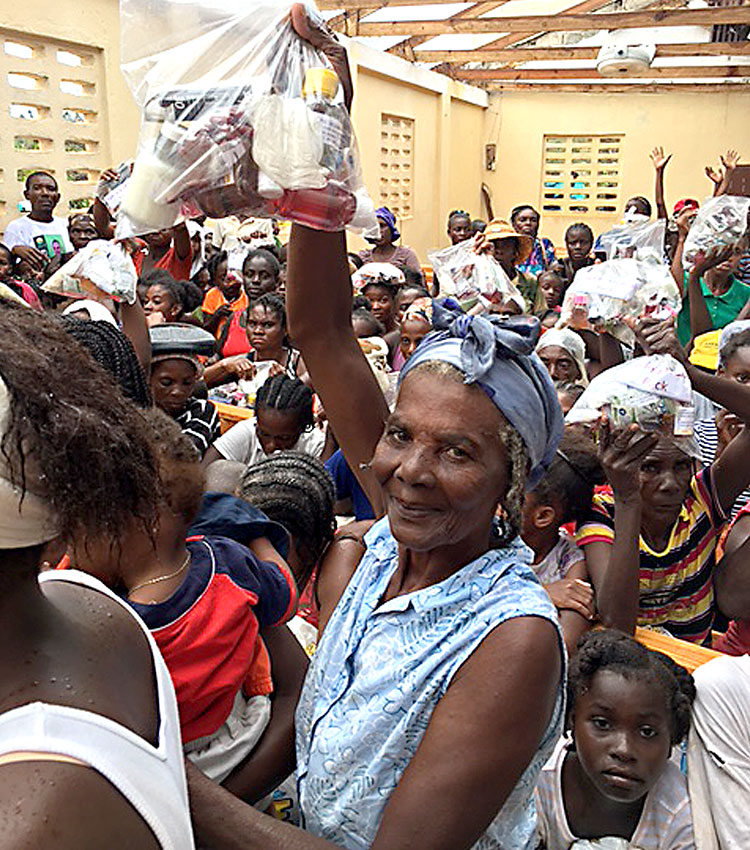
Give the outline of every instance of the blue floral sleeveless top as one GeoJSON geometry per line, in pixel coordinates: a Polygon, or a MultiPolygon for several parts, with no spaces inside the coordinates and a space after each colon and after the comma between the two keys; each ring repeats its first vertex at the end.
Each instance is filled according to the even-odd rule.
{"type": "MultiPolygon", "coordinates": [[[[390,795],[417,750],[435,708],[459,668],[493,629],[508,619],[524,616],[540,616],[559,626],[556,609],[529,567],[533,554],[519,539],[501,549],[491,550],[436,585],[380,603],[398,563],[398,547],[385,518],[374,525],[365,538],[368,548],[326,627],[308,672],[296,714],[299,801],[307,831],[353,850],[371,846],[390,795]]],[[[539,773],[561,733],[564,708],[563,676],[552,718],[539,749],[506,802],[481,839],[474,846],[476,850],[525,850],[533,846],[536,818],[532,793],[539,773]]]]}

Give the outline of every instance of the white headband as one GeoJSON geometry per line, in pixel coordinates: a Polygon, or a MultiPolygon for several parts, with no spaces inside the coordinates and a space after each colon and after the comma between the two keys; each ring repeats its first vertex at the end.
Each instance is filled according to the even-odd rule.
{"type": "MultiPolygon", "coordinates": [[[[53,539],[58,533],[58,527],[54,515],[46,501],[28,490],[24,492],[9,480],[7,467],[0,460],[0,549],[14,549],[36,545],[53,539]]],[[[5,434],[9,417],[11,398],[5,383],[0,376],[0,441],[5,434]]]]}

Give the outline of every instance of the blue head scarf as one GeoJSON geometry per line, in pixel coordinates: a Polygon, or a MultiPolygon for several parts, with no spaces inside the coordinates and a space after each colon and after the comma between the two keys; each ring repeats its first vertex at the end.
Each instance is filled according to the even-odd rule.
{"type": "Polygon", "coordinates": [[[433,332],[428,334],[401,370],[399,381],[421,363],[434,360],[450,363],[464,375],[465,383],[477,383],[520,435],[530,457],[528,488],[536,486],[554,457],[563,432],[563,418],[556,391],[546,369],[534,351],[540,332],[539,320],[531,317],[513,317],[503,320],[494,317],[470,316],[452,308],[449,303],[434,302],[433,332]]]}
{"type": "Polygon", "coordinates": [[[394,242],[400,238],[400,233],[397,228],[395,215],[393,213],[388,207],[384,206],[376,209],[376,215],[378,219],[384,221],[388,226],[391,236],[391,241],[394,242]]]}

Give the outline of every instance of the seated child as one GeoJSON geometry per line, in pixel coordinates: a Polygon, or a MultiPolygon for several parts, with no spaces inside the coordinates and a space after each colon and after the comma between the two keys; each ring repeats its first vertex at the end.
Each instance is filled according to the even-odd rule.
{"type": "Polygon", "coordinates": [[[534,550],[534,560],[531,566],[558,609],[567,647],[570,653],[574,648],[581,634],[588,629],[595,614],[594,594],[588,579],[584,554],[569,534],[560,526],[581,520],[590,508],[595,486],[603,482],[603,474],[597,455],[595,444],[585,432],[567,429],[545,476],[535,488],[526,494],[522,512],[521,537],[534,550]]]}
{"type": "Polygon", "coordinates": [[[589,633],[583,637],[569,673],[567,725],[570,737],[564,737],[540,774],[535,792],[538,815],[539,850],[567,850],[583,839],[621,838],[622,847],[655,850],[692,850],[694,843],[692,819],[686,781],[676,764],[670,760],[671,749],[687,736],[695,690],[692,676],[666,656],[646,649],[630,637],[613,629],[589,633]]]}
{"type": "Polygon", "coordinates": [[[561,274],[557,271],[550,269],[540,273],[537,280],[539,288],[544,296],[545,306],[546,310],[555,310],[559,314],[565,291],[565,282],[561,274]]]}
{"type": "Polygon", "coordinates": [[[162,505],[158,527],[150,536],[136,520],[123,549],[127,558],[107,547],[108,559],[91,547],[74,551],[70,561],[77,567],[90,571],[111,585],[122,585],[127,600],[151,630],[172,677],[178,701],[183,744],[189,758],[210,778],[221,783],[250,754],[270,720],[273,685],[268,655],[258,630],[284,623],[294,615],[298,593],[290,568],[264,535],[241,544],[222,536],[186,536],[203,497],[203,476],[194,447],[177,425],[156,409],[145,413],[149,436],[156,449],[162,490],[162,505]]]}

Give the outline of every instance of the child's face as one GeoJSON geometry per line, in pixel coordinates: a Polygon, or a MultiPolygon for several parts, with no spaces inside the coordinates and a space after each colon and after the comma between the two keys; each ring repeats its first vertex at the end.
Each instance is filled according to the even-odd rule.
{"type": "Polygon", "coordinates": [[[387,327],[393,318],[395,306],[393,294],[389,288],[381,285],[371,284],[363,292],[370,301],[372,305],[372,311],[376,318],[380,320],[387,327]]]}
{"type": "Polygon", "coordinates": [[[545,298],[547,308],[551,309],[558,306],[562,303],[563,287],[563,281],[557,274],[545,273],[538,277],[539,286],[545,298]]]}
{"type": "Polygon", "coordinates": [[[401,322],[400,349],[405,362],[408,360],[431,329],[430,325],[423,321],[411,318],[401,322]]]}
{"type": "Polygon", "coordinates": [[[573,731],[577,756],[582,768],[597,791],[609,800],[622,803],[632,803],[644,797],[654,785],[663,771],[671,751],[671,731],[665,696],[662,690],[647,679],[628,678],[612,670],[600,670],[594,677],[588,690],[577,698],[573,718],[573,731]]]}
{"type": "Polygon", "coordinates": [[[572,230],[566,234],[565,238],[567,253],[572,261],[582,260],[589,256],[593,246],[593,244],[588,232],[580,230],[572,230]]]}
{"type": "Polygon", "coordinates": [[[9,252],[0,249],[0,281],[4,281],[10,277],[12,266],[11,260],[9,252]]]}

